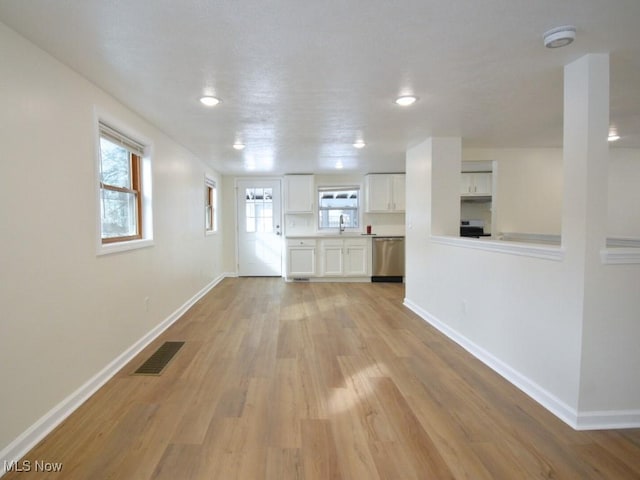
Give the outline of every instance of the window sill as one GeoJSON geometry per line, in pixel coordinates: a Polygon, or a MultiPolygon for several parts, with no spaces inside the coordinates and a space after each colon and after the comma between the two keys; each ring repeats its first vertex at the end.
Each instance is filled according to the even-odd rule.
{"type": "Polygon", "coordinates": [[[134,240],[130,241],[105,244],[99,243],[97,250],[97,255],[99,256],[139,249],[144,248],[150,247],[154,245],[153,239],[141,239],[139,240],[134,240]]]}

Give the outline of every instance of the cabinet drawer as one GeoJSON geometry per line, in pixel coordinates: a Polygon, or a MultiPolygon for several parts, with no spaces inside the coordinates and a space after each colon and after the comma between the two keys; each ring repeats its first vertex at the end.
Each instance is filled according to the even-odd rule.
{"type": "Polygon", "coordinates": [[[367,246],[367,239],[362,238],[364,239],[345,239],[344,242],[345,247],[366,246],[367,246]]]}
{"type": "Polygon", "coordinates": [[[287,239],[287,246],[289,247],[302,246],[306,246],[315,247],[317,242],[315,239],[305,239],[300,238],[296,239],[287,239]]]}
{"type": "Polygon", "coordinates": [[[322,239],[321,241],[321,245],[323,248],[326,247],[342,247],[343,243],[343,239],[322,239]]]}

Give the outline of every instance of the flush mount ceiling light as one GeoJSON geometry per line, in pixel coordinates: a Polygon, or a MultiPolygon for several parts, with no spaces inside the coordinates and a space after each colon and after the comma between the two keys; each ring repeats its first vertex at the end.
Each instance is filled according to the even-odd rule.
{"type": "Polygon", "coordinates": [[[214,106],[220,103],[220,101],[218,98],[211,96],[204,96],[200,98],[200,102],[205,105],[208,106],[214,106]]]}
{"type": "Polygon", "coordinates": [[[358,140],[352,145],[356,148],[361,149],[365,147],[365,142],[361,140],[358,140]]]}
{"type": "Polygon", "coordinates": [[[396,104],[400,106],[409,106],[415,103],[418,99],[418,97],[411,95],[405,95],[398,97],[395,101],[396,104]]]}
{"type": "Polygon", "coordinates": [[[245,146],[244,144],[240,142],[237,142],[233,144],[233,148],[237,150],[242,150],[246,147],[245,146]]]}
{"type": "Polygon", "coordinates": [[[612,142],[616,141],[620,139],[620,137],[617,133],[613,132],[608,134],[608,141],[611,142],[612,142]]]}
{"type": "Polygon", "coordinates": [[[566,26],[556,27],[544,33],[543,38],[545,47],[550,48],[559,48],[568,45],[574,41],[576,33],[576,27],[568,25],[566,26]]]}

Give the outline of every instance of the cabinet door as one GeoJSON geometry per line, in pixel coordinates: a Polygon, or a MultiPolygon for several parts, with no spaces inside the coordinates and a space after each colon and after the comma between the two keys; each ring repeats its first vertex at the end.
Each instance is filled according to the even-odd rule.
{"type": "Polygon", "coordinates": [[[345,265],[344,274],[347,276],[368,276],[367,261],[367,255],[368,249],[362,245],[345,246],[346,253],[345,256],[345,265]]]}
{"type": "Polygon", "coordinates": [[[391,191],[390,176],[386,174],[371,174],[366,176],[366,184],[367,188],[366,197],[366,212],[386,212],[390,211],[392,202],[391,197],[391,191]]]}
{"type": "Polygon", "coordinates": [[[300,246],[302,247],[288,247],[288,266],[288,277],[305,276],[303,277],[311,276],[315,276],[316,271],[315,266],[315,247],[300,246]]]}
{"type": "Polygon", "coordinates": [[[405,212],[405,201],[406,191],[405,184],[406,180],[404,174],[397,174],[392,176],[393,207],[394,212],[405,212]]]}
{"type": "Polygon", "coordinates": [[[481,172],[473,175],[474,187],[474,195],[491,196],[492,194],[492,174],[489,172],[481,172]]]}
{"type": "Polygon", "coordinates": [[[313,175],[285,175],[285,213],[313,213],[314,199],[314,179],[313,175]]]}
{"type": "Polygon", "coordinates": [[[342,245],[328,245],[323,247],[323,263],[322,274],[325,276],[343,276],[343,250],[342,245]]]}
{"type": "Polygon", "coordinates": [[[461,175],[460,191],[461,195],[468,195],[473,194],[473,190],[474,186],[473,181],[473,173],[467,173],[463,172],[461,175]]]}

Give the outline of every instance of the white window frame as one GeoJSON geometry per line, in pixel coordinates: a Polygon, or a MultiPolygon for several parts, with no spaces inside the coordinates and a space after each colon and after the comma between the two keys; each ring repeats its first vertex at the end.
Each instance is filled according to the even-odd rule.
{"type": "Polygon", "coordinates": [[[217,183],[215,179],[205,174],[205,203],[204,207],[205,211],[205,220],[204,225],[205,231],[205,235],[213,235],[218,232],[219,214],[218,207],[219,203],[217,183]],[[211,229],[207,228],[209,201],[208,194],[209,196],[209,189],[212,189],[213,196],[212,201],[212,210],[211,229]]]}
{"type": "Polygon", "coordinates": [[[358,227],[346,227],[344,231],[353,232],[358,232],[362,230],[363,216],[362,218],[363,211],[362,194],[363,190],[362,185],[352,184],[347,184],[343,185],[318,185],[316,189],[317,210],[316,215],[316,230],[320,233],[325,233],[336,230],[336,227],[321,227],[320,222],[320,211],[323,210],[320,205],[320,196],[321,192],[347,190],[357,190],[358,194],[358,205],[356,214],[358,223],[358,227]]]}
{"type": "Polygon", "coordinates": [[[152,180],[151,157],[153,150],[153,143],[148,139],[112,116],[100,111],[96,108],[94,113],[95,163],[95,182],[96,224],[96,252],[98,256],[153,246],[152,180]],[[100,127],[101,123],[138,144],[143,146],[143,153],[140,158],[142,226],[139,239],[128,240],[109,243],[103,243],[102,236],[101,207],[101,151],[100,144],[101,132],[100,127]]]}

